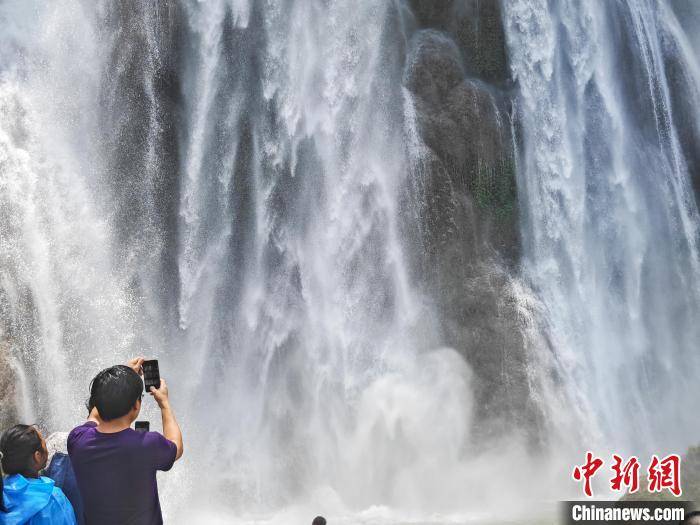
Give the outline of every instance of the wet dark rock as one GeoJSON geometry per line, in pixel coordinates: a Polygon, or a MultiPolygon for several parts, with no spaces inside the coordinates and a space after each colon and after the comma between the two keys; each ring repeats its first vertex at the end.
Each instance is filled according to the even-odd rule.
{"type": "Polygon", "coordinates": [[[683,499],[689,500],[695,503],[694,508],[697,509],[700,507],[700,444],[690,448],[682,458],[681,477],[681,485],[683,492],[683,499]]]}
{"type": "Polygon", "coordinates": [[[17,423],[18,414],[16,402],[17,398],[17,383],[14,369],[11,365],[10,348],[10,341],[6,338],[0,338],[0,432],[4,429],[17,423]]]}
{"type": "Polygon", "coordinates": [[[477,248],[473,253],[478,261],[495,250],[506,261],[517,261],[519,250],[517,215],[517,198],[508,99],[504,94],[479,81],[466,78],[461,64],[459,50],[451,39],[443,33],[432,30],[424,30],[415,35],[404,81],[413,96],[418,132],[427,149],[422,183],[438,191],[426,191],[427,205],[433,215],[428,219],[435,226],[428,229],[442,235],[455,231],[454,224],[473,225],[470,244],[477,248]],[[455,221],[455,211],[459,207],[467,222],[455,221]]]}
{"type": "Polygon", "coordinates": [[[410,4],[419,27],[439,29],[449,35],[455,42],[462,54],[462,61],[466,72],[471,76],[476,77],[495,85],[505,85],[509,80],[509,76],[505,37],[502,23],[500,2],[493,0],[438,0],[434,1],[412,0],[410,4]]]}
{"type": "MultiPolygon", "coordinates": [[[[517,266],[520,252],[514,155],[509,96],[500,87],[487,83],[493,77],[474,78],[475,67],[462,55],[466,44],[448,31],[424,29],[414,34],[404,76],[404,85],[411,93],[415,111],[415,122],[422,149],[408,200],[419,218],[420,232],[412,232],[422,258],[414,262],[417,272],[437,304],[445,344],[459,350],[475,372],[473,385],[476,398],[476,419],[482,423],[475,430],[475,442],[488,443],[490,438],[521,430],[531,444],[541,440],[537,431],[541,418],[530,391],[526,347],[510,276],[517,266]]],[[[416,17],[424,24],[448,25],[449,18],[442,20],[437,4],[428,7],[422,3],[416,17]]]]}
{"type": "Polygon", "coordinates": [[[673,118],[673,123],[678,135],[678,140],[685,160],[697,203],[700,205],[700,123],[697,119],[698,115],[698,96],[695,79],[688,75],[688,67],[681,62],[683,54],[673,46],[673,42],[669,39],[664,39],[664,65],[669,87],[669,93],[673,118]]]}

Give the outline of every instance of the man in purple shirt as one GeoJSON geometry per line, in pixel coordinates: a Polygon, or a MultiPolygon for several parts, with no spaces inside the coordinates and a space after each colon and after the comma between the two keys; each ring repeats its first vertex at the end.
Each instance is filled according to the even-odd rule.
{"type": "Polygon", "coordinates": [[[162,417],[163,435],[156,432],[138,432],[130,428],[140,412],[143,386],[141,378],[143,358],[136,358],[127,365],[119,365],[103,370],[92,380],[89,398],[94,406],[86,423],[73,429],[68,438],[68,451],[84,503],[86,523],[90,525],[158,525],[163,523],[158,495],[156,470],[168,471],[183,452],[182,435],[169,403],[167,386],[162,378],[160,388],[151,387],[150,392],[160,407],[162,417]]]}

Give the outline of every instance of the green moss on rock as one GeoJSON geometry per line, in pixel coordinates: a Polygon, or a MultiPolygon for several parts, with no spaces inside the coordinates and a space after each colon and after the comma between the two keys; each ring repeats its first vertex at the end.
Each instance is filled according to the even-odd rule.
{"type": "Polygon", "coordinates": [[[477,205],[482,209],[492,213],[497,220],[507,222],[515,219],[514,214],[517,208],[517,191],[515,175],[515,165],[511,157],[506,156],[491,164],[478,164],[475,176],[469,180],[469,191],[477,205]]]}

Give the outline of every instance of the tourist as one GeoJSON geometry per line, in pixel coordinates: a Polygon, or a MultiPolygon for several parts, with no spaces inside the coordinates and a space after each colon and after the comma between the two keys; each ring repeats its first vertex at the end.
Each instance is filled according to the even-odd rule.
{"type": "Polygon", "coordinates": [[[52,479],[57,487],[61,489],[69,501],[74,511],[77,525],[85,525],[82,500],[72,466],[67,453],[67,444],[68,432],[54,432],[45,439],[48,455],[47,466],[44,471],[44,475],[52,479]]]}
{"type": "Polygon", "coordinates": [[[90,385],[90,397],[94,405],[87,422],[72,430],[68,438],[68,451],[82,496],[87,525],[157,525],[163,523],[157,487],[156,470],[168,471],[183,452],[182,434],[170,406],[167,385],[161,378],[160,388],[151,387],[150,392],[161,410],[163,433],[134,431],[131,426],[140,412],[143,393],[143,383],[140,376],[143,358],[137,358],[124,365],[119,365],[100,371],[90,385]]]}
{"type": "Polygon", "coordinates": [[[76,521],[73,508],[61,489],[57,487],[52,479],[39,475],[40,471],[45,468],[48,458],[48,453],[45,441],[37,428],[32,425],[16,425],[5,431],[0,439],[0,451],[2,471],[7,477],[3,480],[0,475],[0,489],[2,493],[2,501],[0,501],[0,524],[63,525],[75,525],[76,521]]]}
{"type": "Polygon", "coordinates": [[[312,525],[326,525],[326,523],[327,523],[325,518],[321,516],[318,516],[313,520],[312,525]]]}

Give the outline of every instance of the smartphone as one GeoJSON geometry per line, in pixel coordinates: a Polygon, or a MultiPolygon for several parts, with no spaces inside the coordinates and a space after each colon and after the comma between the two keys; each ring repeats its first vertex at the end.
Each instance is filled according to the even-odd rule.
{"type": "Polygon", "coordinates": [[[150,392],[150,387],[153,386],[156,388],[160,388],[160,375],[159,371],[158,360],[145,360],[142,366],[144,382],[144,388],[146,393],[150,392]]]}
{"type": "Polygon", "coordinates": [[[136,421],[135,424],[135,430],[138,432],[148,432],[150,429],[150,425],[149,421],[136,421]]]}

